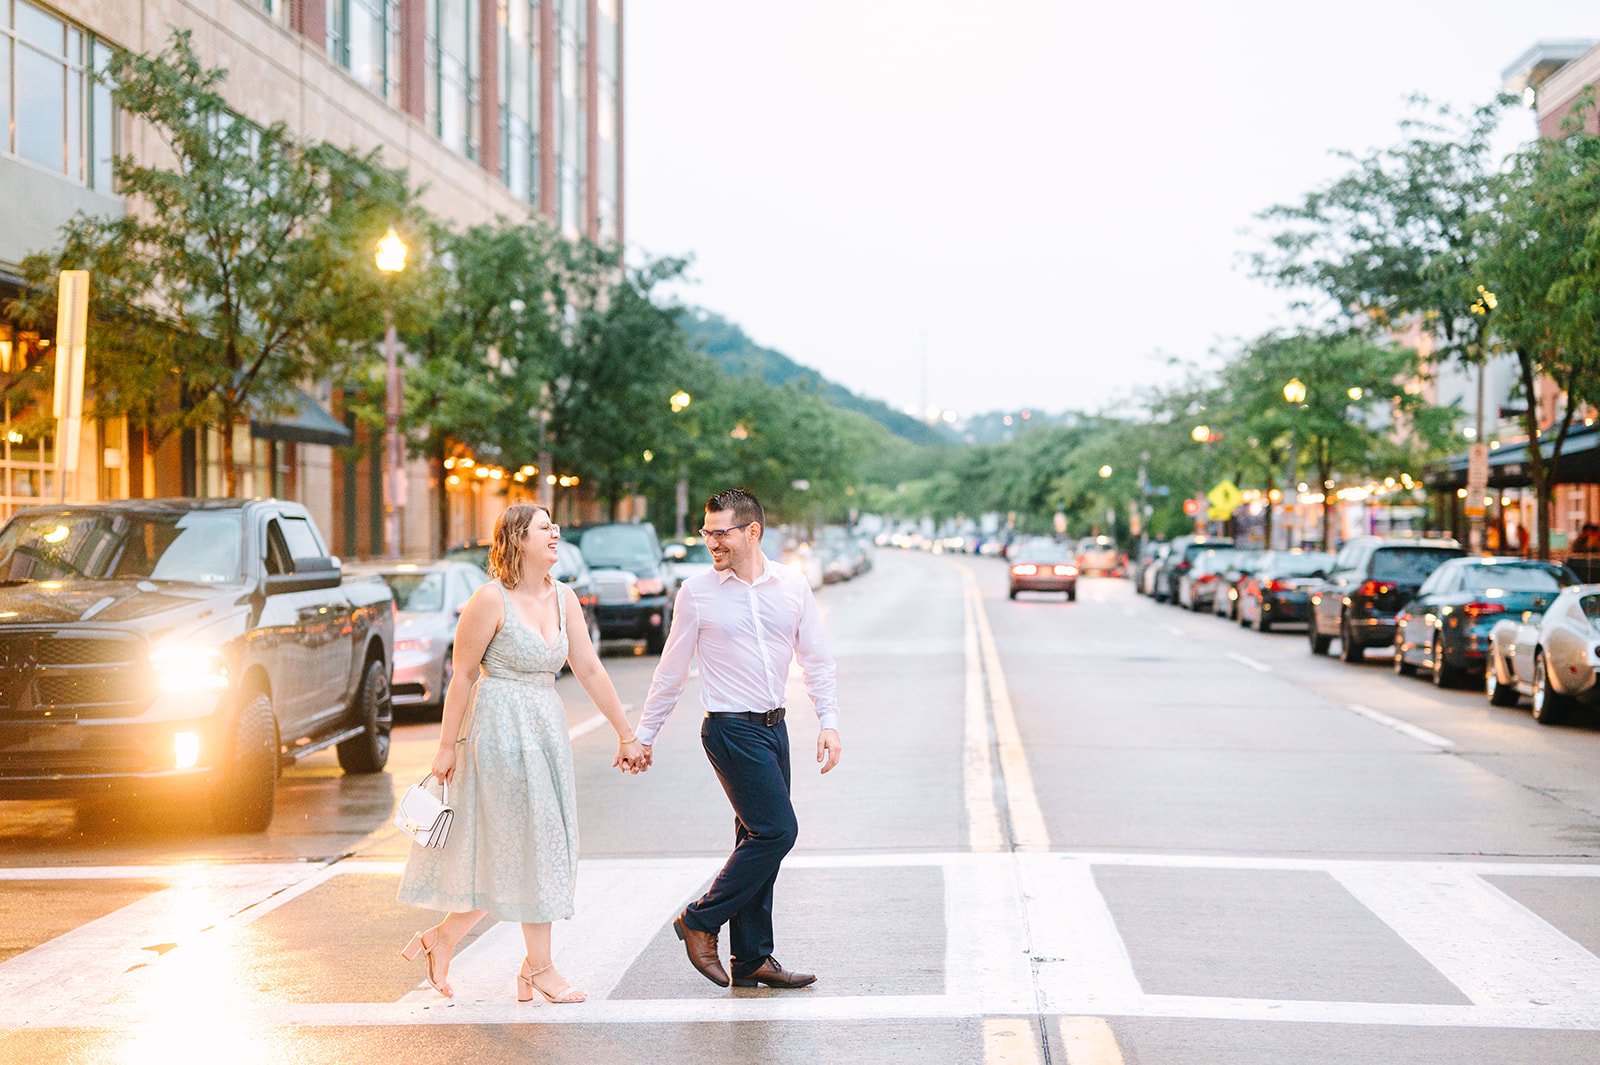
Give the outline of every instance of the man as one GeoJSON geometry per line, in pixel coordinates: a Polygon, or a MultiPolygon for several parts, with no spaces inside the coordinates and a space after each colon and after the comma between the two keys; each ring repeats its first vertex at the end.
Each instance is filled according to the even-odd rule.
{"type": "Polygon", "coordinates": [[[798,828],[790,796],[790,751],[783,703],[790,661],[798,657],[821,727],[816,756],[825,774],[838,763],[842,750],[838,731],[835,671],[809,584],[798,570],[762,556],[764,512],[756,497],[740,488],[720,492],[708,501],[701,535],[712,554],[714,569],[685,580],[676,599],[671,628],[636,732],[648,767],[657,735],[680,696],[694,655],[700,655],[702,696],[707,713],[701,727],[702,744],[736,814],[735,850],[704,896],[686,908],[673,924],[693,966],[716,985],[729,986],[730,978],[720,959],[718,941],[722,925],[730,926],[731,986],[797,988],[814,983],[815,976],[785,969],[773,956],[772,893],[782,860],[795,844],[798,828]]]}

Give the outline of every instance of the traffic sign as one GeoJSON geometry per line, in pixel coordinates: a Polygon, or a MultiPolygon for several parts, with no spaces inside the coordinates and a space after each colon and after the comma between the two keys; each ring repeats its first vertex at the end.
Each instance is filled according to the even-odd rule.
{"type": "Polygon", "coordinates": [[[1212,488],[1206,497],[1209,503],[1208,516],[1211,520],[1222,521],[1229,519],[1235,510],[1243,501],[1242,493],[1232,481],[1225,479],[1212,488]]]}

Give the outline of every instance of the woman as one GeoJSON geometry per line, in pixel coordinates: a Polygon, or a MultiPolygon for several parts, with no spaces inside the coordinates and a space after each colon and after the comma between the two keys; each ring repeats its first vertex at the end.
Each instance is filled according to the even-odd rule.
{"type": "Polygon", "coordinates": [[[447,976],[453,947],[485,916],[522,923],[527,955],[516,979],[518,1002],[531,1001],[536,991],[550,1003],[577,1003],[586,998],[554,970],[551,958],[551,922],[572,916],[578,842],[571,750],[563,707],[553,685],[564,661],[620,738],[612,765],[633,773],[646,769],[642,747],[630,729],[621,704],[589,638],[574,591],[549,577],[561,533],[543,506],[518,503],[497,520],[489,560],[491,579],[472,595],[459,618],[454,647],[454,675],[446,695],[433,777],[448,783],[455,820],[447,845],[437,850],[413,845],[399,889],[400,902],[450,912],[437,926],[416,934],[401,953],[409,962],[420,951],[426,957],[428,982],[443,995],[454,997],[447,976]]]}

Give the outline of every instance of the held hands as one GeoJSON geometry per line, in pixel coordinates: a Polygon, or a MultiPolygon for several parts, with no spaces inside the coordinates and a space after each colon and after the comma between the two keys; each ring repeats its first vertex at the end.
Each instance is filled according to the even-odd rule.
{"type": "Polygon", "coordinates": [[[447,746],[441,746],[437,752],[431,770],[433,776],[442,783],[447,783],[451,781],[456,765],[456,744],[451,744],[447,746]]]}
{"type": "Polygon", "coordinates": [[[836,729],[823,729],[819,736],[817,748],[817,762],[822,765],[821,773],[826,774],[837,765],[842,754],[842,746],[839,734],[836,729]]]}
{"type": "Polygon", "coordinates": [[[624,742],[619,742],[618,751],[611,765],[623,772],[635,774],[647,771],[651,763],[651,748],[642,744],[636,739],[624,742]]]}

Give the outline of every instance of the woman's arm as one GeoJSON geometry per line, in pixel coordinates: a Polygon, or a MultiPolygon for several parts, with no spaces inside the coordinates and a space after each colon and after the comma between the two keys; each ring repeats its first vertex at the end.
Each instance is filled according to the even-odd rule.
{"type": "MultiPolygon", "coordinates": [[[[568,660],[574,676],[618,735],[619,748],[612,765],[630,772],[640,772],[649,767],[644,750],[628,723],[621,702],[590,638],[586,624],[568,622],[568,660]]],[[[558,592],[566,598],[567,617],[582,619],[581,605],[576,594],[570,586],[560,583],[558,592]]]]}
{"type": "Polygon", "coordinates": [[[453,675],[444,699],[439,744],[432,770],[434,776],[442,782],[448,782],[453,775],[462,725],[472,688],[477,681],[484,652],[504,621],[504,601],[498,585],[491,582],[479,586],[466,603],[457,624],[453,647],[453,675]]]}

